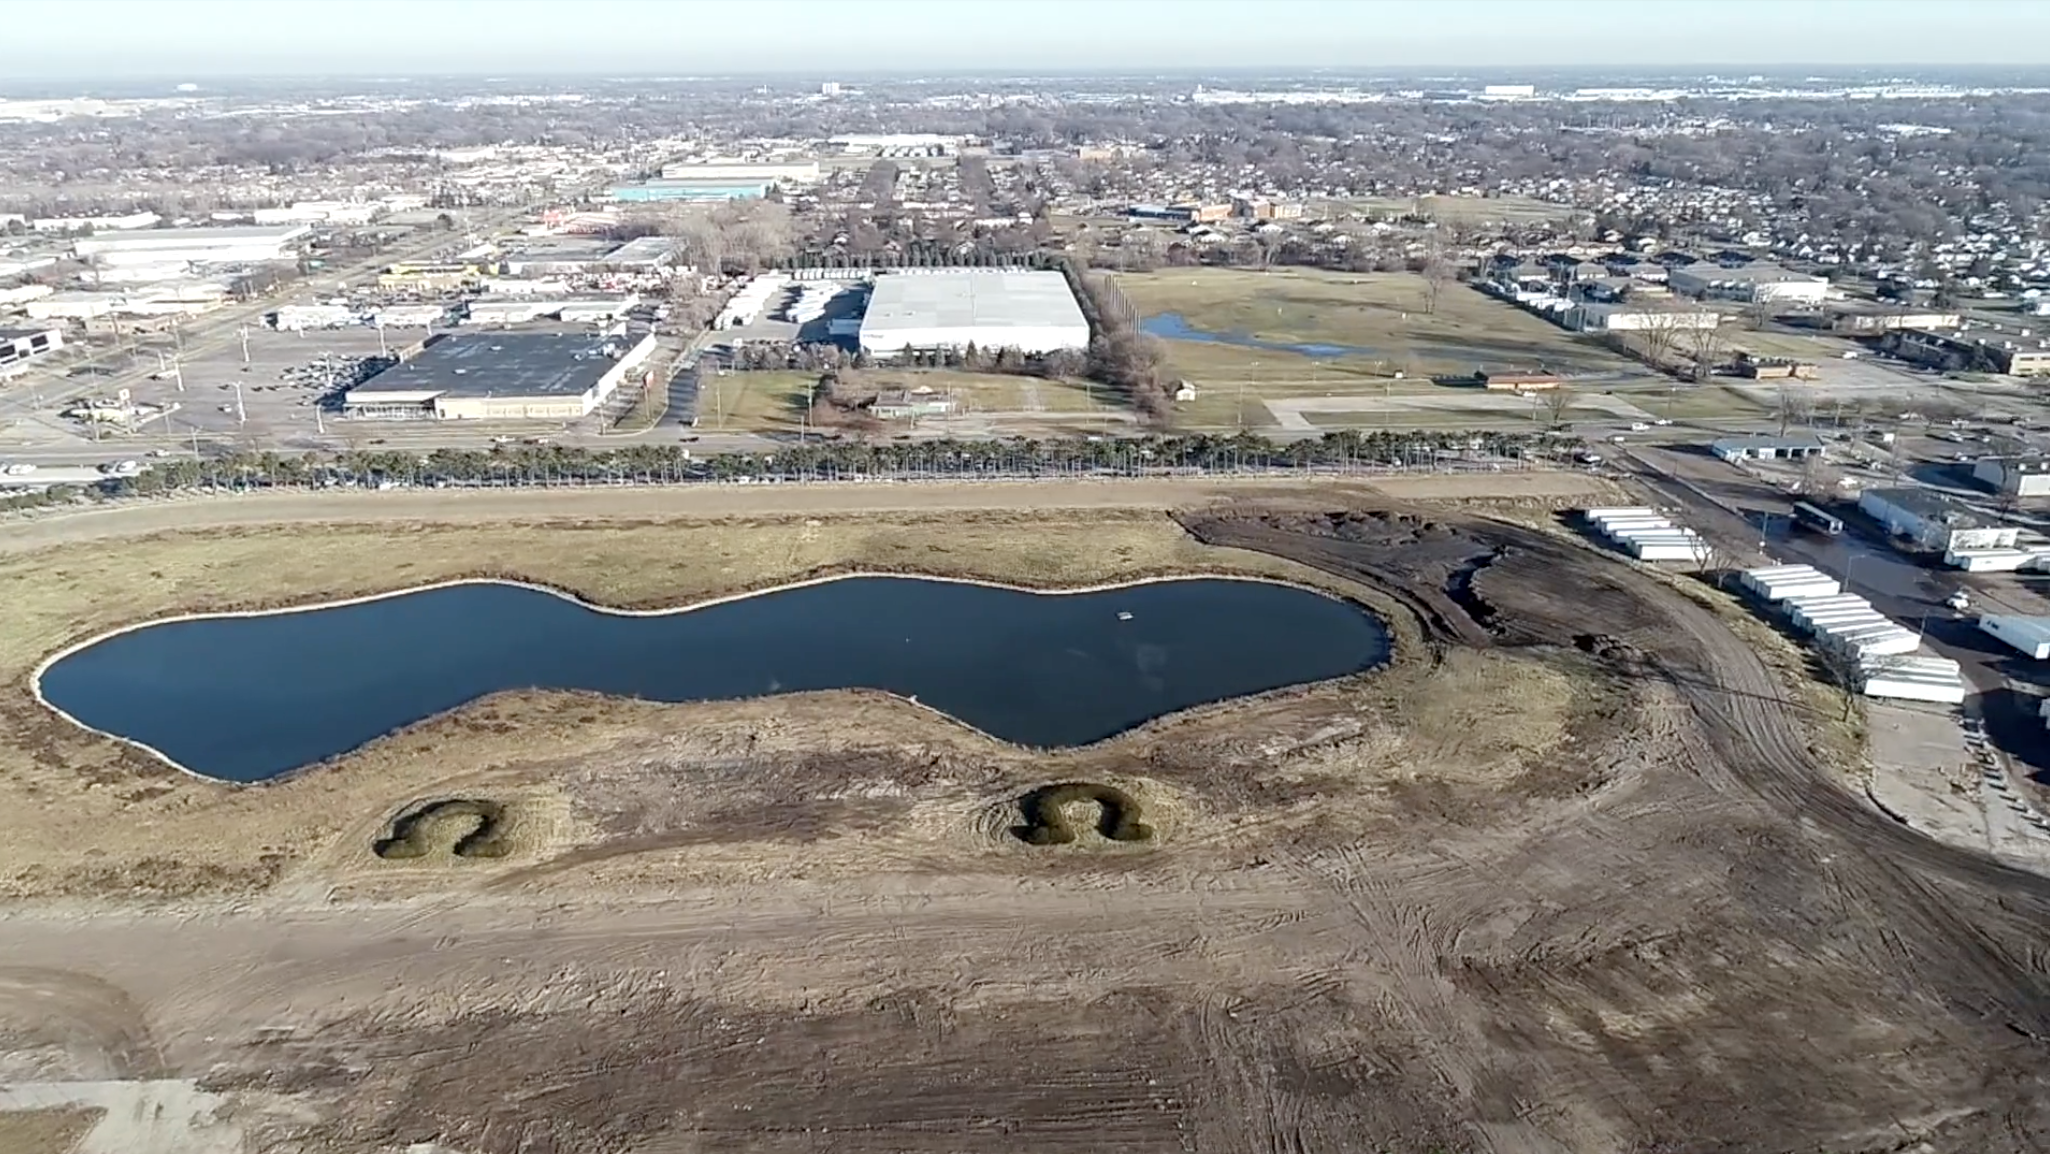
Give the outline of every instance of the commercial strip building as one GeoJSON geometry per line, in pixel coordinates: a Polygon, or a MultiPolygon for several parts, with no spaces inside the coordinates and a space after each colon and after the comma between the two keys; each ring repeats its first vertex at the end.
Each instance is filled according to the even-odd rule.
{"type": "Polygon", "coordinates": [[[627,338],[588,334],[526,333],[451,334],[428,342],[405,359],[344,394],[344,411],[352,416],[501,420],[574,420],[595,411],[657,346],[652,333],[635,342],[627,338]]]}
{"type": "Polygon", "coordinates": [[[106,267],[193,264],[258,264],[293,259],[299,242],[313,231],[305,224],[282,225],[211,228],[145,229],[79,238],[73,244],[73,254],[79,258],[106,267]]]}
{"type": "Polygon", "coordinates": [[[1064,275],[1050,271],[950,269],[885,273],[877,276],[858,332],[859,348],[873,356],[890,357],[910,352],[976,347],[987,349],[1015,348],[1029,354],[1087,348],[1090,329],[1064,275]]]}
{"type": "Polygon", "coordinates": [[[606,190],[606,198],[615,202],[630,203],[676,201],[722,201],[763,198],[771,186],[770,182],[746,182],[724,181],[712,182],[658,180],[638,184],[613,186],[606,190]]]}
{"type": "Polygon", "coordinates": [[[1584,301],[1575,306],[1566,316],[1565,327],[1575,331],[1595,332],[1660,330],[1673,332],[1717,329],[1723,319],[1719,313],[1704,309],[1657,308],[1633,304],[1584,301]]]}
{"type": "Polygon", "coordinates": [[[765,162],[718,159],[701,161],[683,161],[665,165],[659,174],[662,181],[708,184],[773,184],[787,186],[816,184],[821,178],[822,169],[817,160],[765,162]]]}
{"type": "Polygon", "coordinates": [[[1958,336],[1919,329],[1899,329],[1886,333],[1881,346],[1885,351],[1909,361],[1946,372],[1969,371],[1986,371],[2018,376],[2050,376],[2050,348],[2043,347],[2044,342],[2029,344],[1976,337],[1958,336]]]}
{"type": "Polygon", "coordinates": [[[1732,463],[1747,460],[1799,460],[1823,455],[1824,446],[1820,439],[1811,435],[1796,435],[1781,437],[1766,435],[1754,435],[1719,439],[1710,444],[1711,451],[1718,458],[1732,463]]]}
{"type": "Polygon", "coordinates": [[[1754,264],[1731,267],[1707,261],[1670,269],[1667,282],[1673,292],[1706,299],[1720,299],[1754,303],[1821,305],[1827,297],[1830,283],[1824,278],[1795,272],[1772,264],[1754,264]]]}

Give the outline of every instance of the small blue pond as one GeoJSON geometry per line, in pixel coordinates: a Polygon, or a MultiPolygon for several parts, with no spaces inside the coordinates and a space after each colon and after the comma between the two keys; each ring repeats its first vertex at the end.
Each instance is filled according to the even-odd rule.
{"type": "Polygon", "coordinates": [[[1244,333],[1217,333],[1191,326],[1180,313],[1168,312],[1142,319],[1141,332],[1163,339],[1214,343],[1259,350],[1291,353],[1321,359],[1328,359],[1349,356],[1381,356],[1380,351],[1370,347],[1337,344],[1277,342],[1260,338],[1244,333]]]}

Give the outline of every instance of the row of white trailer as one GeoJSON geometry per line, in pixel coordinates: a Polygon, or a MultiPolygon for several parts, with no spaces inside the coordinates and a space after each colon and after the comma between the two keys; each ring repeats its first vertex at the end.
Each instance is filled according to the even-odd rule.
{"type": "Polygon", "coordinates": [[[1840,582],[1809,565],[1792,563],[1744,571],[1740,583],[1763,602],[1784,612],[1796,629],[1814,636],[1815,644],[1856,661],[1860,691],[1868,696],[1949,704],[1962,704],[1967,691],[1957,661],[1921,652],[1923,637],[1880,614],[1867,599],[1844,590],[1840,582]]]}
{"type": "Polygon", "coordinates": [[[1649,507],[1615,507],[1583,510],[1583,517],[1597,533],[1640,560],[1704,562],[1710,555],[1710,548],[1695,530],[1678,525],[1649,507]]]}
{"type": "Polygon", "coordinates": [[[2050,547],[2037,542],[2019,543],[2012,547],[1954,548],[1947,551],[1944,560],[1947,565],[1970,572],[2005,572],[2032,571],[2050,569],[2050,547]]]}
{"type": "Polygon", "coordinates": [[[746,281],[726,304],[714,322],[713,327],[721,329],[747,326],[758,320],[771,300],[789,288],[792,282],[788,276],[777,274],[763,274],[746,281]]]}

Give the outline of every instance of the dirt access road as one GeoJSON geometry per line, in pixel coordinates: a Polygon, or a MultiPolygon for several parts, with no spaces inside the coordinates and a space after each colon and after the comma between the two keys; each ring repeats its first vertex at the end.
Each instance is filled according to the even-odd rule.
{"type": "Polygon", "coordinates": [[[201,497],[88,506],[1,522],[0,552],[26,551],[74,541],[272,524],[318,522],[466,522],[631,518],[801,516],[867,513],[1081,509],[1171,509],[1248,499],[1272,501],[1298,495],[1314,502],[1359,497],[1422,501],[1479,499],[1561,501],[1615,497],[1614,486],[1581,472],[1394,475],[1355,479],[1214,476],[1198,478],[766,485],[366,492],[278,492],[235,497],[201,497]]]}
{"type": "Polygon", "coordinates": [[[500,861],[385,864],[368,854],[375,816],[304,868],[253,894],[151,907],[49,902],[0,910],[0,1080],[44,1086],[195,1079],[189,1149],[312,1152],[434,1148],[470,1154],[895,1151],[1757,1151],[2038,1150],[2050,1140],[2043,1039],[2050,1036],[2050,957],[2040,947],[2050,883],[1920,839],[1873,812],[1832,780],[1822,728],[1706,590],[1688,590],[1534,529],[1442,511],[1303,510],[1199,509],[1181,515],[1200,542],[1272,554],[1376,591],[1418,642],[1387,672],[1183,715],[1081,751],[1006,748],[906,706],[835,695],[649,711],[638,731],[571,759],[538,751],[470,784],[487,792],[545,780],[558,790],[571,833],[500,861]],[[1161,832],[1151,843],[1029,847],[1006,833],[1022,790],[1061,779],[1106,782],[1133,792],[1161,832]]]}

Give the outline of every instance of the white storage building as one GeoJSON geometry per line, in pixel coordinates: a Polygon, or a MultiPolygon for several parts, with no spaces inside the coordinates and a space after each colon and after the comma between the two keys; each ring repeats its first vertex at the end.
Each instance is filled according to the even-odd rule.
{"type": "Polygon", "coordinates": [[[887,272],[876,278],[859,333],[860,349],[874,356],[891,357],[910,352],[975,346],[987,349],[1016,348],[1028,354],[1087,348],[1090,330],[1065,276],[1058,272],[978,269],[887,272]]]}
{"type": "Polygon", "coordinates": [[[1743,572],[1739,583],[1767,602],[1834,596],[1842,592],[1841,583],[1809,565],[1797,564],[1756,568],[1743,572]]]}
{"type": "Polygon", "coordinates": [[[2025,655],[2039,660],[2050,659],[2050,617],[2033,616],[1985,615],[1980,617],[1978,624],[1981,630],[2007,644],[2025,655]]]}
{"type": "Polygon", "coordinates": [[[1861,690],[1866,696],[1944,704],[1961,704],[1968,693],[1957,663],[1948,659],[1922,654],[1909,654],[1876,658],[1863,664],[1861,674],[1861,690]]]}
{"type": "Polygon", "coordinates": [[[76,257],[107,267],[191,264],[269,263],[288,259],[296,252],[297,242],[312,232],[305,224],[211,228],[145,229],[80,237],[72,245],[76,257]]]}
{"type": "Polygon", "coordinates": [[[1820,305],[1827,299],[1830,284],[1825,278],[1793,272],[1780,266],[1763,263],[1729,267],[1709,262],[1701,262],[1669,270],[1668,283],[1673,292],[1709,299],[1728,299],[1748,302],[1820,305]]]}
{"type": "Polygon", "coordinates": [[[2019,533],[2018,526],[1992,524],[1962,504],[1934,490],[1906,488],[1865,489],[1859,496],[1859,509],[1882,524],[1888,533],[1909,539],[1923,549],[1961,555],[1976,550],[2015,548],[2019,533]]]}

